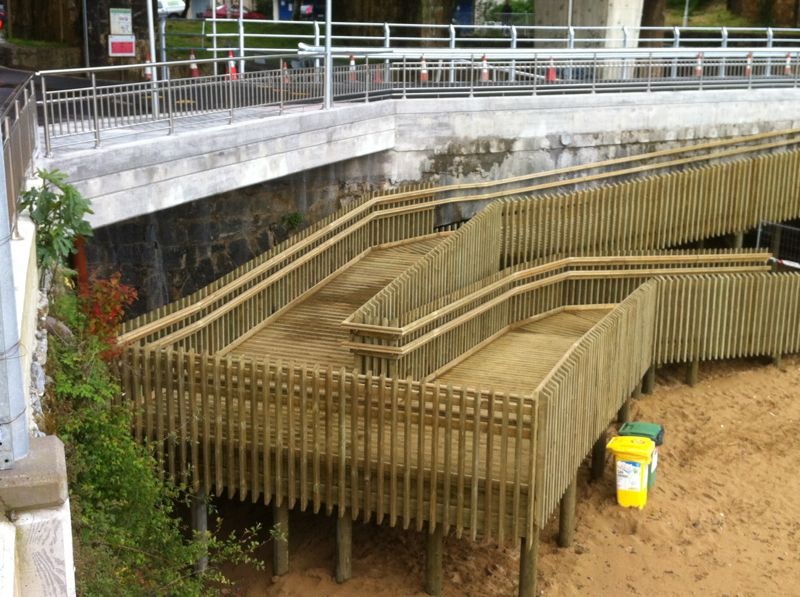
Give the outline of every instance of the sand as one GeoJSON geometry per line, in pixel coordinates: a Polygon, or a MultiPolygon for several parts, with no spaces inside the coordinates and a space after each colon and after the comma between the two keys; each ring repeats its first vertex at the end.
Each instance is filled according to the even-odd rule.
{"type": "MultiPolygon", "coordinates": [[[[665,445],[661,448],[658,481],[643,512],[616,506],[611,457],[607,460],[604,480],[589,484],[586,464],[579,473],[576,539],[572,548],[560,549],[556,546],[557,519],[542,533],[538,585],[540,595],[792,595],[800,595],[800,379],[800,358],[786,358],[778,368],[758,361],[728,362],[702,365],[699,382],[693,389],[683,384],[683,371],[678,368],[659,370],[657,391],[636,401],[632,410],[634,420],[656,421],[666,426],[665,445]]],[[[291,513],[290,573],[280,578],[270,576],[271,548],[267,546],[259,553],[267,562],[266,572],[244,567],[228,570],[237,582],[235,594],[246,596],[309,596],[363,597],[423,595],[424,545],[422,534],[357,522],[354,526],[353,579],[340,586],[332,578],[335,548],[333,519],[311,514],[291,513]]],[[[444,547],[444,596],[516,595],[519,550],[503,549],[448,537],[444,547]]],[[[269,523],[269,509],[259,505],[220,502],[220,512],[232,525],[259,519],[269,523]]]]}

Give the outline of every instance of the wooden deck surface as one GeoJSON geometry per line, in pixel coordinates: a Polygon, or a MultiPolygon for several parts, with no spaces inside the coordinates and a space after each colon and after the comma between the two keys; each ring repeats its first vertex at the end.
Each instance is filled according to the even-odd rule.
{"type": "Polygon", "coordinates": [[[340,327],[341,322],[376,293],[438,244],[445,237],[438,237],[409,243],[389,248],[374,249],[299,305],[269,324],[229,352],[233,355],[260,357],[268,356],[301,364],[351,368],[355,365],[353,355],[342,343],[349,339],[347,331],[340,327]]]}
{"type": "Polygon", "coordinates": [[[439,376],[435,381],[468,387],[491,388],[521,395],[531,394],[569,348],[607,313],[607,308],[593,309],[568,309],[556,314],[516,328],[490,343],[439,376]]]}

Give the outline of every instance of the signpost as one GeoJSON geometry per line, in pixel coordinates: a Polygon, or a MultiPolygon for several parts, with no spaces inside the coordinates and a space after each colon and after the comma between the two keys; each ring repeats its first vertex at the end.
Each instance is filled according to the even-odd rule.
{"type": "Polygon", "coordinates": [[[108,37],[109,49],[109,57],[126,56],[136,56],[135,37],[133,34],[133,26],[132,13],[131,9],[117,8],[110,8],[110,33],[108,37]]]}

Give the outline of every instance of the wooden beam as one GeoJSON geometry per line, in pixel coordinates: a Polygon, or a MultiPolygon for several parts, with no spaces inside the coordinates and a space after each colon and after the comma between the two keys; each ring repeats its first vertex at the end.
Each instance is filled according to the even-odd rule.
{"type": "Polygon", "coordinates": [[[443,526],[439,523],[432,532],[428,529],[426,535],[426,574],[425,591],[430,595],[441,596],[443,575],[442,568],[443,542],[443,526]]]}
{"type": "Polygon", "coordinates": [[[336,565],[335,578],[337,583],[343,583],[351,578],[352,574],[352,518],[350,509],[343,508],[336,520],[336,565]]]}
{"type": "Polygon", "coordinates": [[[686,383],[690,386],[694,386],[698,383],[699,374],[700,358],[696,358],[686,364],[686,383]]]}
{"type": "Polygon", "coordinates": [[[604,431],[595,442],[592,449],[591,472],[591,478],[593,481],[597,481],[603,478],[605,469],[606,449],[606,445],[607,441],[606,436],[606,432],[604,431]]]}
{"type": "Polygon", "coordinates": [[[560,506],[558,545],[563,548],[570,547],[573,543],[575,528],[575,518],[577,485],[577,475],[571,482],[561,499],[560,506]]]}
{"type": "Polygon", "coordinates": [[[289,549],[288,545],[289,535],[289,511],[287,502],[284,500],[281,505],[277,505],[277,501],[273,501],[273,525],[278,528],[280,535],[285,538],[282,540],[277,539],[273,541],[273,575],[278,576],[286,574],[289,568],[289,549]]]}
{"type": "Polygon", "coordinates": [[[651,394],[655,388],[656,374],[656,370],[655,365],[651,365],[646,372],[643,379],[642,386],[642,393],[647,394],[651,394]]]}
{"type": "MultiPolygon", "coordinates": [[[[201,489],[192,495],[191,504],[191,526],[196,535],[206,534],[208,530],[208,502],[205,490],[201,489]]],[[[206,571],[208,564],[208,559],[207,555],[198,559],[195,563],[195,572],[202,573],[206,571]]]]}
{"type": "Polygon", "coordinates": [[[537,569],[539,546],[539,528],[534,524],[530,548],[526,537],[521,538],[520,557],[519,588],[518,597],[535,597],[536,593],[537,575],[537,569]]]}

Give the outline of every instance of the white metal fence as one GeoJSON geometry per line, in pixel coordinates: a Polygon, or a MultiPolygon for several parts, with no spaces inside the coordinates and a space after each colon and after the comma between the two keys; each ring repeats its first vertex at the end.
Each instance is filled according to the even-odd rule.
{"type": "MultiPolygon", "coordinates": [[[[9,98],[0,116],[0,129],[2,137],[3,157],[6,187],[5,192],[8,205],[9,221],[12,235],[16,235],[17,205],[20,193],[24,190],[26,178],[32,166],[34,152],[38,143],[36,100],[32,76],[9,98]]],[[[6,231],[0,231],[0,236],[4,236],[6,231]]]]}
{"type": "MultiPolygon", "coordinates": [[[[362,102],[423,97],[469,97],[495,95],[533,95],[650,92],[688,90],[798,87],[800,59],[797,51],[716,49],[704,52],[669,50],[615,50],[577,51],[557,50],[536,53],[487,50],[485,54],[462,51],[442,51],[410,56],[418,50],[337,58],[333,72],[333,97],[336,102],[362,102]]],[[[195,77],[186,76],[192,61],[153,64],[166,75],[162,80],[116,83],[98,82],[102,76],[119,76],[121,70],[141,78],[145,65],[40,72],[46,149],[49,155],[56,148],[77,144],[99,144],[105,140],[150,132],[173,133],[177,129],[280,113],[288,108],[319,107],[323,101],[325,82],[320,56],[311,49],[307,54],[266,58],[267,64],[256,70],[256,57],[193,61],[208,73],[195,77]],[[86,87],[61,91],[48,90],[49,75],[88,75],[86,87]],[[238,66],[244,62],[251,66],[244,74],[238,66]]]]}

